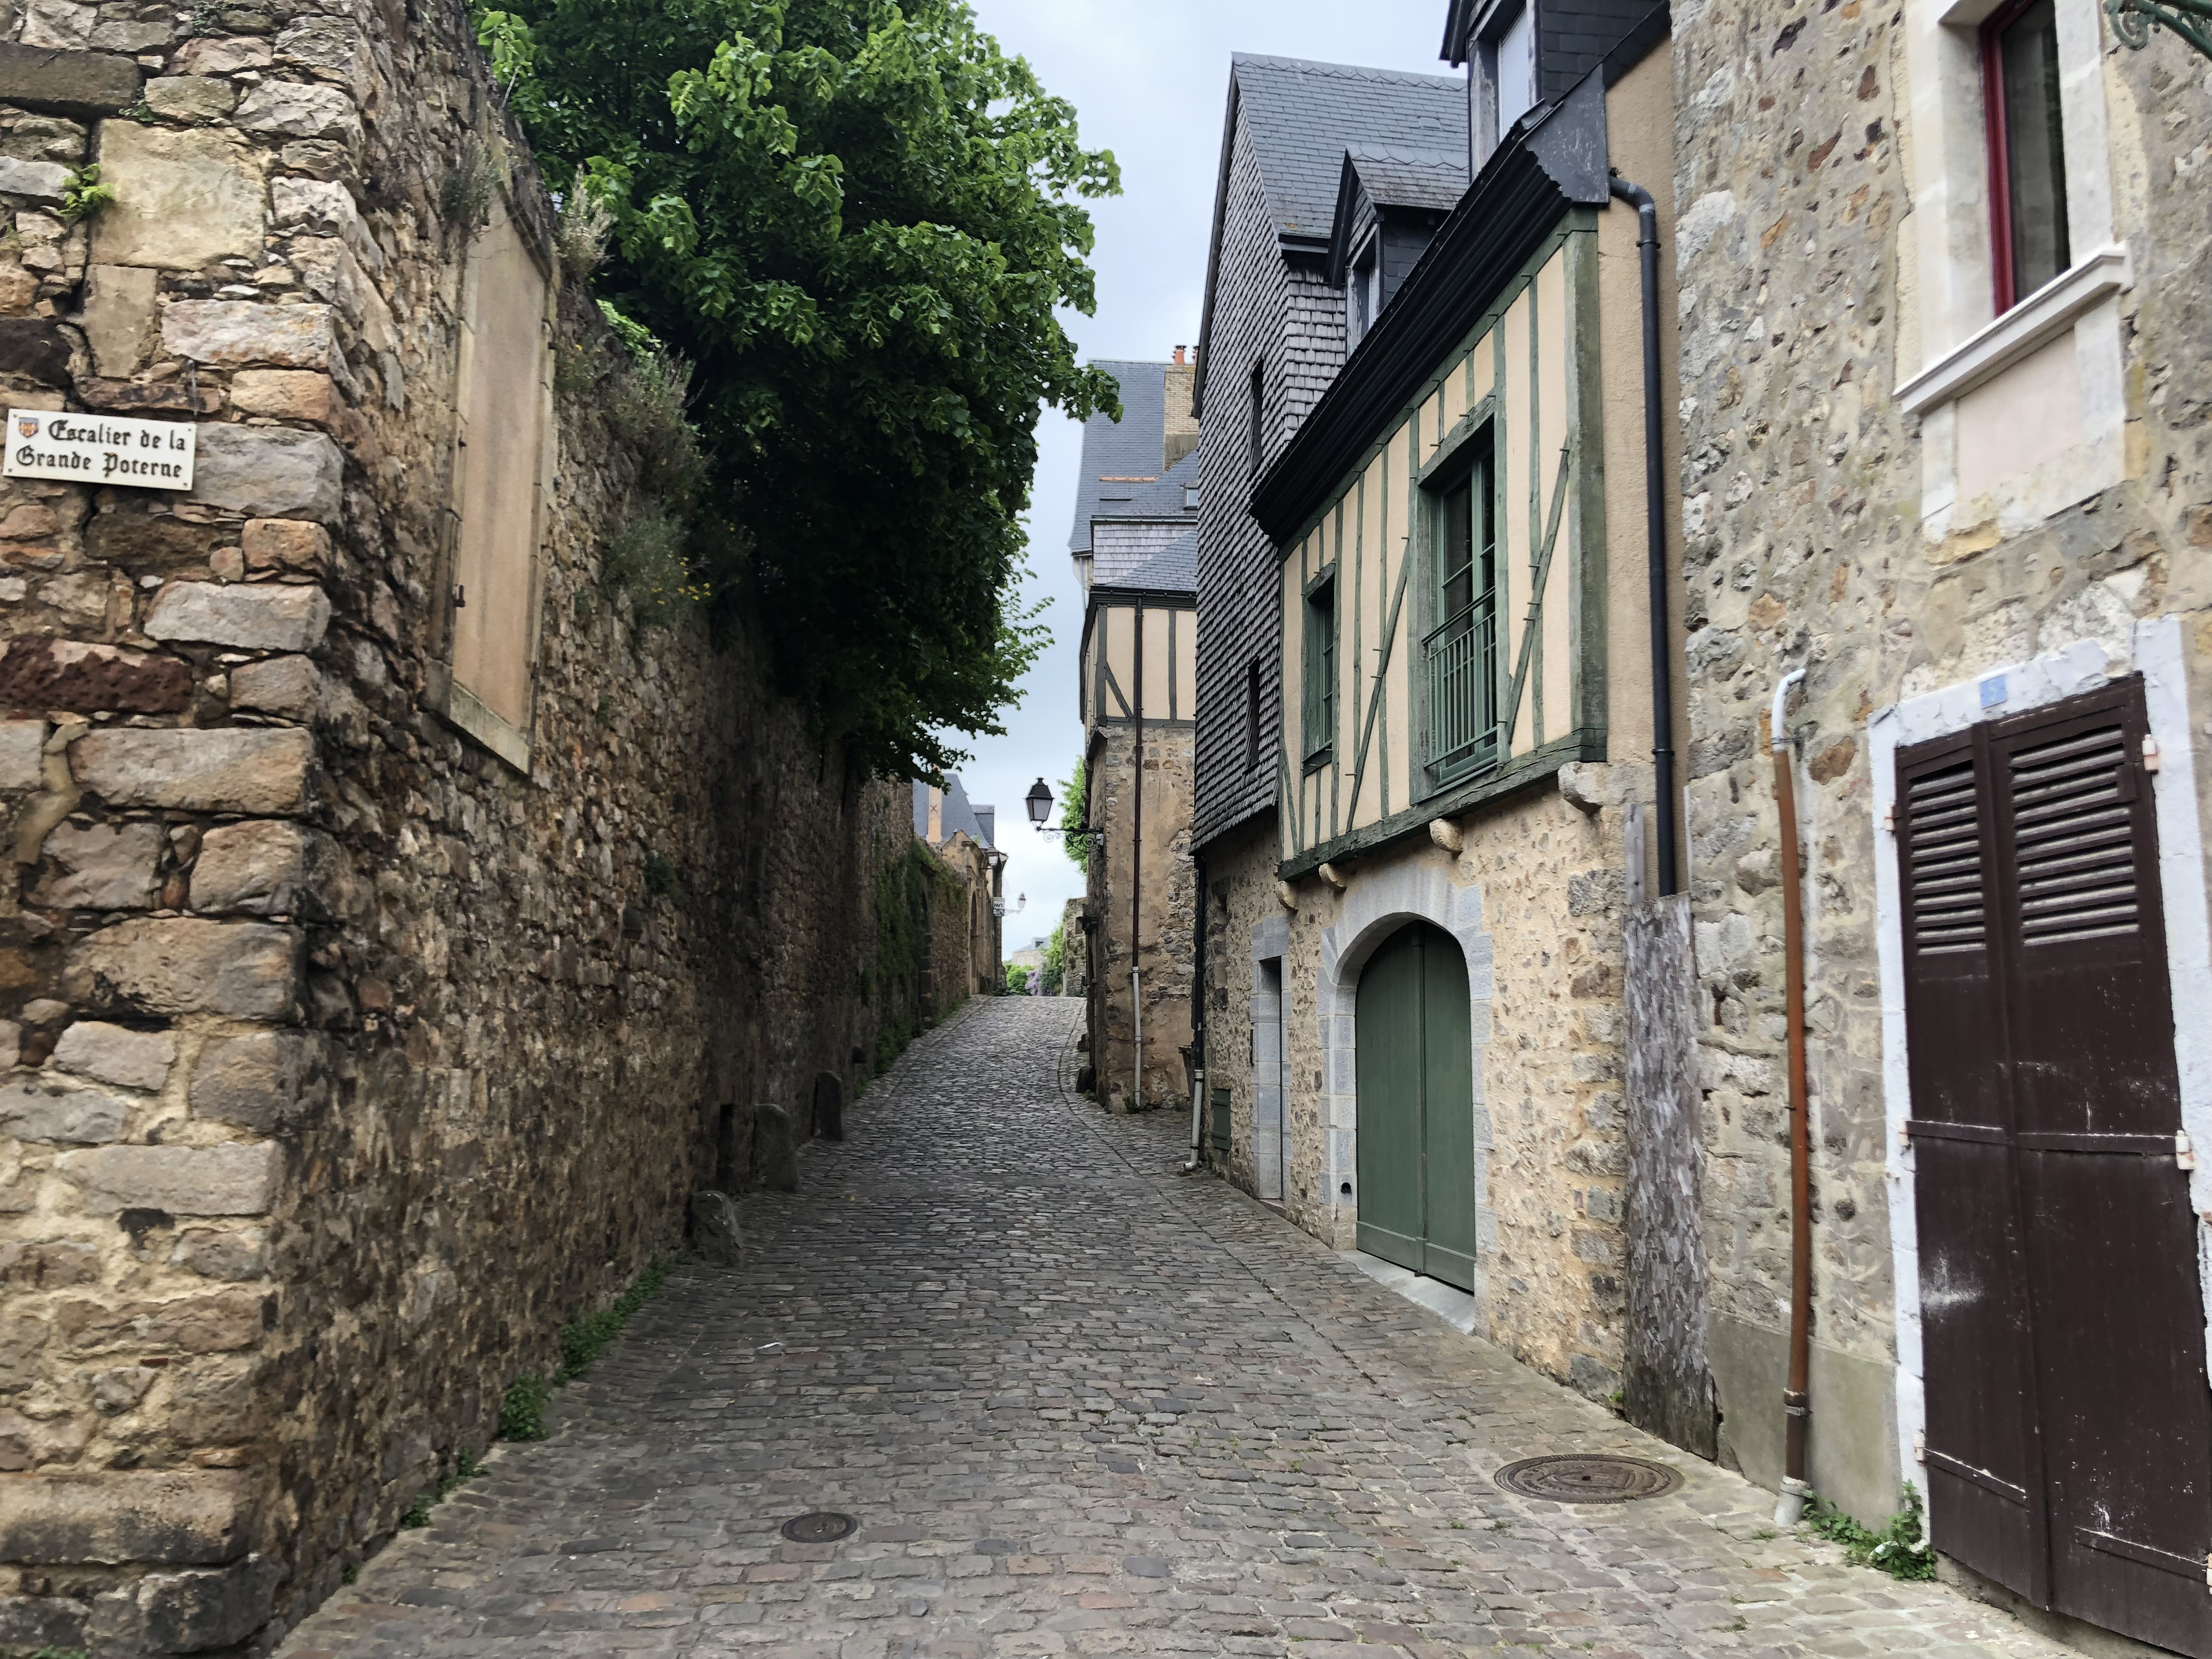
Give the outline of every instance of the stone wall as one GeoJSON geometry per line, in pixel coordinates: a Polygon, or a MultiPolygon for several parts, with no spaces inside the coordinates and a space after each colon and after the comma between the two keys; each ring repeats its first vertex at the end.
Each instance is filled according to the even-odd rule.
{"type": "MultiPolygon", "coordinates": [[[[605,541],[640,511],[635,459],[606,425],[590,373],[562,386],[554,498],[538,562],[533,742],[526,775],[436,719],[459,276],[470,232],[447,212],[475,156],[502,157],[517,218],[544,239],[546,204],[458,6],[205,9],[193,14],[33,0],[0,49],[0,385],[12,405],[199,417],[199,482],[191,495],[9,481],[0,497],[0,772],[18,878],[0,887],[0,1649],[53,1644],[122,1656],[265,1645],[383,1542],[415,1497],[490,1436],[507,1383],[552,1365],[559,1328],[680,1242],[686,1194],[713,1182],[743,1184],[786,1133],[805,1134],[817,1081],[864,1076],[882,1025],[915,1013],[916,979],[876,974],[878,876],[913,846],[907,792],[866,784],[768,688],[747,629],[715,650],[699,623],[647,629],[601,575],[605,541]],[[56,215],[68,170],[96,161],[118,200],[74,228],[56,215]]],[[[619,372],[594,308],[573,283],[561,301],[560,361],[619,372]]]]}
{"type": "Polygon", "coordinates": [[[1064,997],[1085,997],[1087,994],[1089,982],[1087,940],[1084,925],[1084,900],[1071,898],[1065,902],[1059,926],[1062,942],[1061,951],[1062,973],[1058,994],[1064,997]]]}
{"type": "MultiPolygon", "coordinates": [[[[1330,1051],[1328,950],[1352,951],[1346,928],[1379,922],[1382,935],[1419,917],[1472,939],[1468,972],[1480,1012],[1474,1022],[1478,1190],[1483,1332],[1522,1359],[1597,1399],[1620,1387],[1625,1285],[1623,1188],[1626,1165],[1622,1094],[1625,1039],[1620,967],[1624,802],[1646,778],[1639,768],[1571,768],[1565,789],[1546,786],[1461,818],[1456,856],[1425,842],[1352,862],[1342,891],[1311,876],[1296,884],[1294,911],[1278,897],[1273,831],[1224,838],[1207,852],[1208,1085],[1231,1091],[1233,1133],[1224,1172],[1248,1189],[1259,1190],[1253,1127],[1269,1068],[1255,1065],[1255,939],[1283,953],[1282,1065],[1291,1152],[1285,1208],[1297,1223],[1338,1249],[1354,1246],[1358,1195],[1340,1190],[1353,1172],[1331,1148],[1329,1129],[1357,1128],[1349,1051],[1330,1051]],[[1479,927],[1463,925],[1460,911],[1479,914],[1479,927]]],[[[1356,988],[1357,969],[1339,975],[1346,995],[1356,988]]]]}
{"type": "MultiPolygon", "coordinates": [[[[1892,9],[1713,0],[1674,9],[1681,301],[1692,878],[1699,970],[1712,1017],[1703,1036],[1707,1230],[1724,1455],[1765,1481],[1778,1478],[1789,1235],[1780,856],[1771,761],[1759,744],[1770,690],[1790,668],[1811,671],[1791,714],[1804,843],[1814,1255],[1813,1480],[1823,1494],[1873,1520],[1894,1505],[1899,1476],[1895,1335],[1869,720],[1886,704],[2085,643],[2126,672],[2137,620],[2179,611],[2191,620],[2193,696],[2204,698],[2201,629],[2212,593],[2212,453],[2202,391],[2212,344],[2201,163],[2212,137],[2201,60],[2168,34],[2139,54],[2118,46],[2095,7],[2079,9],[2090,68],[2067,76],[2069,124],[2082,99],[2100,100],[2098,130],[2070,125],[2066,139],[2077,259],[2109,234],[2130,252],[2134,285],[2110,300],[2117,424],[2103,481],[2065,478],[2063,456],[1982,497],[1954,479],[1936,446],[1954,440],[1951,406],[1908,415],[1893,394],[1945,347],[1946,307],[1990,307],[1988,283],[1971,270],[1980,117],[1957,100],[1914,97],[1915,20],[1892,9]],[[1931,226],[1947,165],[1961,169],[1966,217],[1931,226]]],[[[2100,319],[2087,313],[2063,351],[2095,363],[2100,319]]],[[[2067,412],[2031,399],[2032,425],[2067,412]]]]}
{"type": "Polygon", "coordinates": [[[1184,724],[1146,723],[1141,779],[1134,754],[1134,726],[1121,722],[1095,727],[1087,761],[1091,825],[1106,832],[1103,854],[1094,854],[1089,868],[1087,909],[1097,920],[1089,996],[1089,1052],[1097,1072],[1097,1098],[1117,1110],[1188,1106],[1186,1073],[1181,1049],[1191,1041],[1191,1000],[1195,938],[1195,873],[1191,854],[1192,727],[1184,724]],[[1133,872],[1140,884],[1135,963],[1140,969],[1145,1065],[1140,1096],[1132,1097],[1134,1032],[1131,997],[1131,883],[1133,872]],[[1142,868],[1132,871],[1139,787],[1143,789],[1142,868]]]}

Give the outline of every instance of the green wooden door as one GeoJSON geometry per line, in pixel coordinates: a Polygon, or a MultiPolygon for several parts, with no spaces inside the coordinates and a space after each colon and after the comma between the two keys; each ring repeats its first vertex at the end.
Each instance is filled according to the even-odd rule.
{"type": "Polygon", "coordinates": [[[1392,936],[1370,958],[1361,975],[1355,1006],[1358,1105],[1358,1247],[1389,1261],[1470,1291],[1474,1283],[1475,1224],[1468,982],[1462,953],[1449,935],[1426,923],[1413,923],[1392,936]]]}
{"type": "Polygon", "coordinates": [[[1422,951],[1417,927],[1407,927],[1385,942],[1369,960],[1359,979],[1356,1003],[1358,1246],[1362,1249],[1419,1273],[1422,1267],[1424,1225],[1421,1173],[1424,1122],[1421,1097],[1422,951]]]}

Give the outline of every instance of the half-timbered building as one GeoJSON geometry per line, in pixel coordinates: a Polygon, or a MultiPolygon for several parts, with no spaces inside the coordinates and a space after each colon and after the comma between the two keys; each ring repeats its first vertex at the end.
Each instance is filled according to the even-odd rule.
{"type": "MultiPolygon", "coordinates": [[[[1276,895],[1280,849],[1274,757],[1279,733],[1279,614],[1273,598],[1280,555],[1251,513],[1252,483],[1291,441],[1345,361],[1347,307],[1344,284],[1329,277],[1331,236],[1349,146],[1449,173],[1455,157],[1462,189],[1468,143],[1466,88],[1459,78],[1242,54],[1231,61],[1194,404],[1200,426],[1197,593],[1199,697],[1194,838],[1197,845],[1205,988],[1198,1048],[1206,1062],[1214,1149],[1255,1192],[1327,1237],[1333,1223],[1316,1176],[1291,1169],[1287,1110],[1311,1104],[1285,1101],[1277,1065],[1281,952],[1255,956],[1253,938],[1272,939],[1283,925],[1276,895]]],[[[1395,216],[1398,207],[1434,210],[1434,197],[1411,204],[1387,188],[1395,240],[1386,276],[1401,280],[1419,222],[1395,216]]]]}
{"type": "Polygon", "coordinates": [[[1227,1108],[1226,1169],[1333,1243],[1458,1290],[1473,1327],[1594,1396],[1621,1387],[1626,1281],[1621,896],[1660,872],[1626,869],[1631,806],[1653,806],[1652,547],[1668,540],[1645,464],[1656,411],[1674,405],[1646,361],[1673,359],[1671,283],[1646,295],[1639,240],[1670,233],[1672,93],[1664,6],[1628,18],[1528,6],[1453,7],[1446,53],[1474,77],[1459,93],[1474,121],[1455,189],[1443,147],[1339,142],[1322,273],[1346,287],[1358,337],[1339,374],[1243,491],[1265,559],[1272,651],[1261,671],[1282,711],[1256,747],[1275,805],[1267,908],[1209,934],[1208,979],[1222,999],[1251,997],[1249,1043],[1208,1042],[1208,1085],[1227,1108]]]}
{"type": "Polygon", "coordinates": [[[1085,731],[1085,823],[1091,830],[1084,912],[1087,1030],[1097,1099],[1115,1111],[1180,1106],[1188,1098],[1185,1054],[1192,1040],[1194,872],[1190,846],[1196,658],[1194,592],[1199,485],[1190,414],[1193,370],[1180,346],[1172,362],[1103,362],[1120,386],[1122,417],[1095,416],[1086,425],[1071,552],[1085,592],[1078,689],[1085,731]]]}

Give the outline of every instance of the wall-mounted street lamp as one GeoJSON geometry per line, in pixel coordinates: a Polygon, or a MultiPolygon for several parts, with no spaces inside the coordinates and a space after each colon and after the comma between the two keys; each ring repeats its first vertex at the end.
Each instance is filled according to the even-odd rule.
{"type": "Polygon", "coordinates": [[[1041,775],[1024,799],[1030,820],[1040,833],[1087,837],[1103,843],[1106,833],[1101,829],[1083,828],[1066,829],[1050,826],[1048,822],[1054,805],[1054,796],[1041,775]]]}
{"type": "Polygon", "coordinates": [[[2212,0],[2105,0],[2104,9],[2112,19],[2115,33],[2124,45],[2137,51],[2146,46],[2153,25],[2162,26],[2184,39],[2203,56],[2212,58],[2212,0]]]}

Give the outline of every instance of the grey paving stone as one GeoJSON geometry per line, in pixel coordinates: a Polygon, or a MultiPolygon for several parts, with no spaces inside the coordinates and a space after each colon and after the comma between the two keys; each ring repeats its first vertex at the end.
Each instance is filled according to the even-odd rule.
{"type": "Polygon", "coordinates": [[[846,1140],[807,1148],[796,1194],[751,1194],[741,1205],[747,1264],[683,1268],[592,1372],[559,1396],[551,1440],[496,1450],[484,1475],[386,1551],[283,1644],[283,1659],[545,1659],[635,1654],[823,1659],[1082,1659],[1091,1655],[1505,1656],[1776,1659],[1918,1651],[1961,1659],[2058,1659],[2069,1653],[1939,1585],[1895,1585],[1814,1540],[1768,1536],[1769,1494],[1639,1433],[1379,1284],[1231,1188],[1182,1175],[1180,1118],[1108,1118],[1072,1094],[1078,1006],[1046,998],[975,1004],[921,1041],[849,1110],[846,1140]],[[1534,1503],[1501,1492],[1488,1477],[1514,1458],[1565,1449],[1627,1451],[1681,1468],[1685,1486],[1668,1498],[1602,1510],[1534,1503]],[[781,1522],[814,1508],[852,1513],[860,1529],[836,1546],[790,1544],[781,1522]]]}

